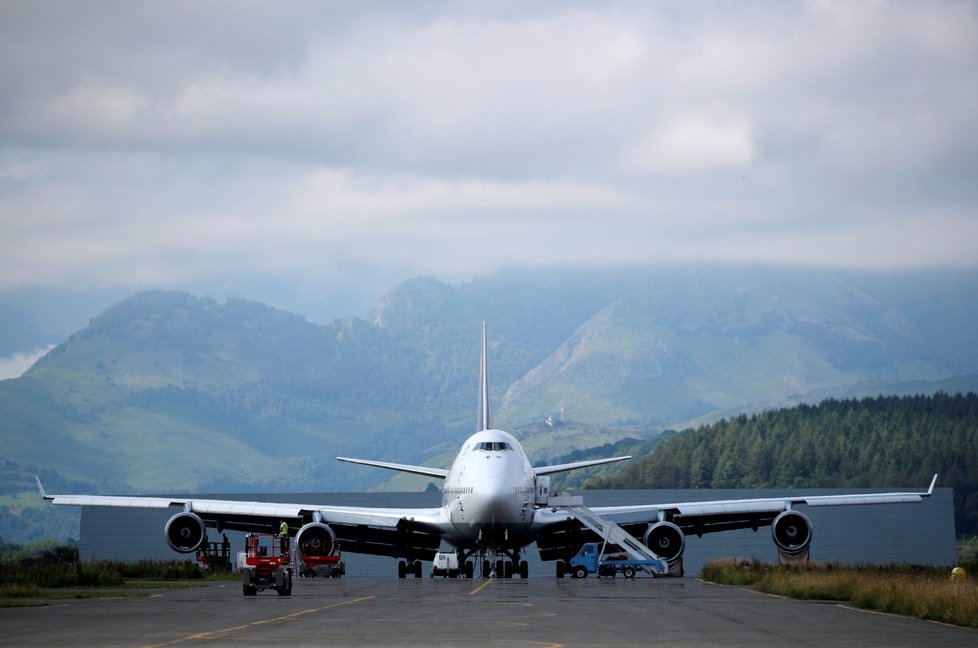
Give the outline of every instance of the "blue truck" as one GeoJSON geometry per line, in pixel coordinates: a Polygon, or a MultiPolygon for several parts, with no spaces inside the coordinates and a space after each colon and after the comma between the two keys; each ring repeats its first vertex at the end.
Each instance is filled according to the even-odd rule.
{"type": "Polygon", "coordinates": [[[601,552],[602,544],[595,542],[584,544],[576,555],[569,561],[564,569],[575,578],[585,578],[589,574],[596,574],[600,576],[614,576],[619,572],[626,578],[633,578],[638,571],[648,572],[654,576],[666,574],[668,570],[666,563],[658,559],[638,560],[629,558],[625,553],[602,556],[601,552]]]}

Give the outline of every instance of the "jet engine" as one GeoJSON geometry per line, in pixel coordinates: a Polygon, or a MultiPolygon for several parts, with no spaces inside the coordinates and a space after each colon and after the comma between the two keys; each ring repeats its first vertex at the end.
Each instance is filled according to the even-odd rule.
{"type": "Polygon", "coordinates": [[[190,512],[183,512],[173,516],[166,524],[164,533],[169,546],[174,550],[181,553],[188,553],[193,552],[207,542],[206,526],[199,516],[190,512]]]}
{"type": "Polygon", "coordinates": [[[813,527],[808,517],[798,511],[788,510],[778,515],[771,524],[772,536],[778,550],[781,562],[804,562],[808,560],[811,540],[813,535],[813,527]]]}
{"type": "Polygon", "coordinates": [[[644,534],[643,541],[646,546],[658,556],[667,561],[670,576],[682,576],[684,572],[683,567],[683,554],[685,546],[685,535],[675,523],[663,521],[649,526],[644,534]]]}
{"type": "Polygon", "coordinates": [[[296,546],[300,557],[305,561],[309,559],[317,559],[334,554],[337,550],[335,533],[329,526],[321,522],[311,522],[302,526],[296,535],[296,546]]]}

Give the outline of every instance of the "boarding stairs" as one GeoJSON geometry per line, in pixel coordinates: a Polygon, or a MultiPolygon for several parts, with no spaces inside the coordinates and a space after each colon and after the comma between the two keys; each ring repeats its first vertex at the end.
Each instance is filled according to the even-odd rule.
{"type": "Polygon", "coordinates": [[[563,510],[570,514],[588,528],[596,533],[604,539],[605,543],[618,546],[634,560],[662,560],[640,541],[614,522],[603,518],[583,504],[583,498],[558,495],[549,499],[548,504],[551,508],[563,510]]]}

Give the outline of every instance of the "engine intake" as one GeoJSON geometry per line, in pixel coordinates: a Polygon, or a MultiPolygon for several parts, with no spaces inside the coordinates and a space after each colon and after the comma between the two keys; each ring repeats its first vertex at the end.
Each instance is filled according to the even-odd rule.
{"type": "Polygon", "coordinates": [[[648,527],[643,537],[644,544],[654,553],[668,563],[670,576],[682,576],[684,572],[683,561],[683,554],[685,546],[685,537],[683,532],[675,523],[662,521],[648,527]]]}
{"type": "Polygon", "coordinates": [[[195,551],[207,541],[206,527],[203,521],[195,513],[184,512],[173,516],[166,524],[164,533],[169,546],[174,550],[181,553],[190,553],[195,551]]]}
{"type": "Polygon", "coordinates": [[[813,527],[808,517],[797,511],[789,510],[778,515],[771,524],[772,536],[779,553],[782,562],[790,562],[807,561],[809,554],[809,549],[813,534],[813,527]]]}
{"type": "Polygon", "coordinates": [[[672,522],[659,522],[648,527],[643,538],[644,544],[658,556],[667,560],[671,561],[682,556],[685,542],[682,530],[672,522]]]}
{"type": "Polygon", "coordinates": [[[310,558],[320,558],[332,555],[336,552],[336,536],[332,529],[326,524],[319,522],[311,522],[301,527],[296,536],[296,545],[298,553],[303,560],[310,558]]]}

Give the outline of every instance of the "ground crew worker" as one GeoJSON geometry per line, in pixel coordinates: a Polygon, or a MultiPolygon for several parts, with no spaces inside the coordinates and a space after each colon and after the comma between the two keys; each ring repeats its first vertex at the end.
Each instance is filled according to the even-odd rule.
{"type": "Polygon", "coordinates": [[[287,522],[283,520],[280,525],[279,530],[279,535],[281,538],[281,553],[284,554],[288,553],[289,547],[289,528],[287,522]]]}

